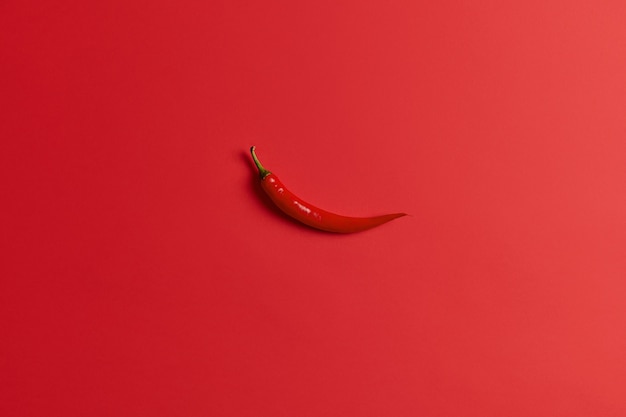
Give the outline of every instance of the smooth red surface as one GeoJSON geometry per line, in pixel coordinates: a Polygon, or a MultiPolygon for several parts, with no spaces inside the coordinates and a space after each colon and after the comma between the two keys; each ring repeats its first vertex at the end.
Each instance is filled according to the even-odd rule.
{"type": "Polygon", "coordinates": [[[429,2],[153,1],[52,2],[4,0],[0,4],[0,96],[2,255],[0,278],[0,416],[19,416],[625,416],[626,410],[626,9],[622,1],[429,2]],[[362,234],[339,236],[313,231],[279,216],[259,191],[248,148],[256,144],[259,157],[299,196],[326,209],[354,216],[403,211],[412,214],[362,234]]]}

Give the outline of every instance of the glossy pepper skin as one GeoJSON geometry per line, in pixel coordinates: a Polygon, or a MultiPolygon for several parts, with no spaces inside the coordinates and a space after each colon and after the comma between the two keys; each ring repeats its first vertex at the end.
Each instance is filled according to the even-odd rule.
{"type": "Polygon", "coordinates": [[[350,233],[359,232],[370,229],[383,224],[399,217],[405,216],[405,213],[396,213],[370,217],[353,217],[345,216],[329,212],[304,201],[288,190],[276,176],[262,166],[255,153],[255,148],[253,145],[250,150],[254,161],[259,171],[261,182],[261,186],[277,207],[293,218],[305,224],[314,228],[329,232],[340,233],[350,233]]]}

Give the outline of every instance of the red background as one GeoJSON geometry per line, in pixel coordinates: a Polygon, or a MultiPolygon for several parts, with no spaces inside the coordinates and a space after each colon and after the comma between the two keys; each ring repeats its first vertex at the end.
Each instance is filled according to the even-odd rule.
{"type": "Polygon", "coordinates": [[[626,256],[626,7],[623,1],[427,2],[155,1],[49,2],[5,0],[0,3],[0,90],[2,259],[0,285],[0,416],[13,416],[593,416],[626,416],[626,256]],[[254,144],[262,161],[301,197],[329,210],[359,216],[404,210],[412,215],[361,234],[342,236],[308,230],[278,215],[260,194],[247,150],[254,144]]]}

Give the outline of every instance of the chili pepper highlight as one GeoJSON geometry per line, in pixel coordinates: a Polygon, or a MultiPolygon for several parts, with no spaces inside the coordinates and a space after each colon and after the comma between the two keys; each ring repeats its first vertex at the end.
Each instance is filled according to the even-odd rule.
{"type": "Polygon", "coordinates": [[[304,201],[288,190],[276,176],[268,170],[263,167],[256,155],[254,145],[250,149],[252,157],[260,175],[262,188],[278,208],[291,217],[311,227],[329,232],[340,233],[352,233],[367,230],[379,226],[392,220],[406,215],[406,213],[396,213],[370,217],[355,217],[345,216],[329,212],[304,201]]]}

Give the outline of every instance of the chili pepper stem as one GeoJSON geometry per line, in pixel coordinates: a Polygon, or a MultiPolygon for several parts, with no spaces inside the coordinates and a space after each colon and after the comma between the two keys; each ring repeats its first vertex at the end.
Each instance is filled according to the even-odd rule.
{"type": "Polygon", "coordinates": [[[261,179],[263,179],[272,172],[268,171],[270,170],[265,169],[258,159],[255,152],[255,146],[250,147],[250,151],[252,155],[253,160],[259,172],[261,179]]]}

